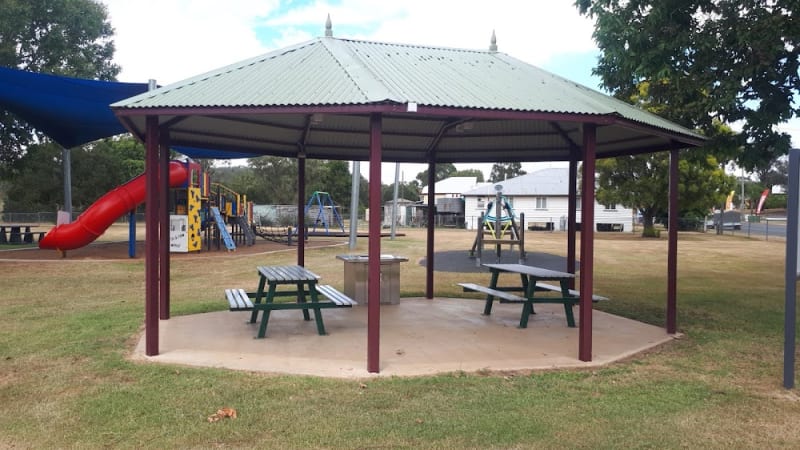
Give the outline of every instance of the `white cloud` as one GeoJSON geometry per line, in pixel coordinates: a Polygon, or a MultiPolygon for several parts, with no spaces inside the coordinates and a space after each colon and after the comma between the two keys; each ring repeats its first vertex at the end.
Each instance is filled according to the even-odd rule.
{"type": "Polygon", "coordinates": [[[554,55],[569,52],[584,53],[596,48],[591,36],[593,28],[593,21],[579,15],[571,1],[533,0],[498,0],[493,2],[472,0],[410,0],[390,2],[378,2],[367,0],[344,0],[333,5],[319,1],[289,11],[265,22],[271,26],[295,26],[321,24],[328,13],[332,18],[334,36],[391,42],[475,49],[488,48],[493,30],[496,34],[500,51],[534,64],[542,64],[554,55]],[[357,36],[337,35],[337,26],[352,26],[370,29],[369,33],[357,36]]]}
{"type": "Polygon", "coordinates": [[[323,1],[282,3],[277,0],[228,0],[223,3],[213,0],[102,0],[108,7],[111,23],[115,27],[116,61],[122,66],[121,81],[144,81],[153,77],[161,84],[171,83],[248,58],[322,35],[326,16],[331,14],[334,36],[340,37],[402,43],[476,49],[488,48],[492,31],[496,32],[499,50],[533,64],[543,65],[554,55],[566,53],[585,53],[596,48],[591,38],[592,22],[578,14],[571,1],[529,0],[497,0],[493,2],[470,0],[411,0],[397,1],[343,0],[334,4],[323,1]],[[272,29],[277,36],[269,42],[258,41],[258,27],[272,29]],[[344,34],[344,29],[358,30],[355,35],[344,34]]]}
{"type": "Polygon", "coordinates": [[[115,29],[116,61],[124,69],[119,77],[120,81],[132,81],[139,82],[154,78],[162,85],[177,81],[265,52],[264,46],[258,41],[254,28],[258,17],[267,15],[277,7],[277,0],[271,1],[228,0],[223,3],[212,0],[172,0],[168,1],[146,0],[103,0],[108,7],[110,22],[115,29]]]}

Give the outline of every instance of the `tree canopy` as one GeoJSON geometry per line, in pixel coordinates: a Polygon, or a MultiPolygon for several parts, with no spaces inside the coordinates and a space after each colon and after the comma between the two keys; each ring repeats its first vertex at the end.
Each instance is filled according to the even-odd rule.
{"type": "MultiPolygon", "coordinates": [[[[108,20],[106,7],[95,0],[0,0],[0,65],[30,71],[91,79],[114,80],[120,69],[112,60],[115,48],[112,40],[113,29],[108,20]]],[[[28,125],[17,120],[10,112],[0,109],[0,166],[6,166],[20,158],[28,145],[34,142],[34,130],[28,125]]]]}
{"type": "Polygon", "coordinates": [[[800,114],[794,98],[800,91],[800,1],[790,0],[576,0],[580,13],[596,19],[594,37],[602,53],[594,72],[601,77],[603,86],[619,98],[628,99],[636,93],[642,83],[647,83],[654,103],[668,106],[659,114],[690,128],[699,128],[714,140],[711,147],[722,161],[733,158],[739,166],[751,171],[769,166],[790,148],[790,136],[775,129],[775,125],[800,114]],[[733,135],[715,135],[713,120],[728,124],[742,122],[742,133],[733,135]]]}
{"type": "Polygon", "coordinates": [[[489,182],[493,183],[527,174],[521,167],[521,163],[516,162],[514,163],[495,163],[492,167],[489,182]]]}
{"type": "MultiPolygon", "coordinates": [[[[632,155],[598,160],[596,164],[597,176],[597,201],[602,204],[618,204],[637,210],[643,217],[645,236],[653,235],[654,218],[666,215],[668,209],[669,167],[670,154],[665,152],[645,155],[632,155]]],[[[736,187],[736,180],[731,176],[727,175],[712,155],[706,155],[705,158],[681,159],[679,163],[679,191],[681,215],[686,218],[703,218],[712,207],[720,206],[730,191],[736,187]]]]}
{"type": "MultiPolygon", "coordinates": [[[[435,164],[435,181],[437,182],[452,176],[457,170],[454,164],[450,163],[435,164]]],[[[428,171],[427,169],[417,174],[416,179],[418,181],[420,188],[428,185],[428,171]]]]}
{"type": "Polygon", "coordinates": [[[476,177],[478,183],[484,182],[484,176],[482,171],[478,169],[465,169],[463,170],[459,170],[450,175],[452,177],[476,177]]]}
{"type": "MultiPolygon", "coordinates": [[[[72,150],[72,200],[77,209],[85,209],[105,193],[144,172],[144,146],[131,137],[127,137],[106,139],[72,150]]],[[[19,161],[18,168],[12,176],[4,200],[5,211],[20,212],[51,211],[63,204],[63,178],[62,151],[58,145],[52,143],[32,144],[19,161]]]]}

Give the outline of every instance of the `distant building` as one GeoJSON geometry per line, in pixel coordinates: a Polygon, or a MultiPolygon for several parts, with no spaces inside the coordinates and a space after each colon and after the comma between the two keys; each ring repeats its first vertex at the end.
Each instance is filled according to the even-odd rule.
{"type": "MultiPolygon", "coordinates": [[[[399,198],[397,202],[395,218],[395,224],[399,226],[412,226],[412,221],[414,218],[414,211],[413,206],[417,203],[410,200],[399,198]]],[[[384,202],[383,221],[384,226],[391,226],[392,211],[394,206],[394,201],[384,202]]]]}
{"type": "MultiPolygon", "coordinates": [[[[524,212],[524,226],[528,229],[555,230],[566,230],[567,224],[569,184],[569,170],[565,168],[547,168],[500,182],[502,193],[514,211],[515,217],[519,221],[519,214],[524,212]]],[[[595,202],[595,231],[633,231],[634,210],[617,205],[602,205],[595,202]]],[[[466,229],[476,229],[481,213],[487,213],[488,202],[494,202],[496,193],[495,188],[496,183],[486,183],[472,189],[463,191],[466,229]]],[[[577,223],[581,222],[580,197],[577,201],[577,223]]]]}
{"type": "MultiPolygon", "coordinates": [[[[463,193],[473,189],[483,184],[484,183],[478,183],[477,177],[450,177],[436,182],[434,186],[434,195],[435,199],[448,198],[462,198],[463,193]]],[[[422,204],[427,204],[428,192],[428,186],[424,186],[422,190],[420,199],[422,204]]]]}

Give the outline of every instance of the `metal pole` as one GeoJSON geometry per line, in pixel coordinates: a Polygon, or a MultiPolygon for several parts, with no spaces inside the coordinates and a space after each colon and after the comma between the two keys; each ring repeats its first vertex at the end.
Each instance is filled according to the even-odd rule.
{"type": "Polygon", "coordinates": [[[370,143],[369,224],[368,264],[367,303],[367,370],[371,373],[378,373],[380,369],[380,306],[381,278],[380,271],[381,223],[380,219],[381,195],[382,116],[374,112],[370,117],[370,143]]]}
{"type": "Polygon", "coordinates": [[[394,185],[393,200],[391,211],[391,218],[392,222],[391,227],[391,235],[390,239],[394,241],[396,233],[397,211],[397,206],[399,190],[399,182],[400,164],[398,161],[396,164],[394,185]]]}
{"type": "Polygon", "coordinates": [[[579,351],[579,360],[584,361],[592,361],[592,301],[593,287],[594,221],[596,153],[596,124],[583,124],[583,152],[584,156],[582,169],[582,203],[580,267],[579,351]]]}
{"type": "Polygon", "coordinates": [[[360,161],[353,161],[353,169],[351,181],[351,192],[350,225],[349,248],[351,251],[355,249],[357,244],[357,231],[358,219],[359,201],[360,179],[360,161]]]}
{"type": "Polygon", "coordinates": [[[800,246],[798,242],[798,229],[800,225],[799,215],[800,211],[800,150],[794,149],[789,153],[789,171],[788,176],[789,186],[787,212],[785,261],[785,301],[784,324],[784,359],[783,384],[785,388],[790,389],[794,387],[795,370],[796,328],[796,285],[798,278],[798,259],[800,259],[800,246]]]}
{"type": "Polygon", "coordinates": [[[677,331],[677,258],[678,236],[677,230],[678,226],[679,178],[679,149],[673,149],[670,154],[669,177],[669,198],[668,209],[669,213],[668,224],[668,244],[667,267],[668,271],[667,288],[666,323],[666,332],[674,335],[677,331]]]}
{"type": "Polygon", "coordinates": [[[73,210],[72,205],[71,180],[71,150],[67,148],[63,148],[62,151],[63,180],[64,198],[64,209],[69,215],[69,223],[72,223],[72,214],[73,210]]]}
{"type": "Polygon", "coordinates": [[[741,188],[740,209],[740,213],[744,215],[745,205],[744,201],[745,197],[745,183],[744,170],[742,167],[741,184],[741,188]]]}
{"type": "Polygon", "coordinates": [[[159,197],[158,193],[159,135],[159,120],[157,116],[146,116],[146,158],[145,163],[146,185],[146,200],[145,283],[145,351],[147,356],[154,356],[159,354],[159,298],[160,292],[158,280],[159,276],[159,220],[158,207],[159,197]]]}

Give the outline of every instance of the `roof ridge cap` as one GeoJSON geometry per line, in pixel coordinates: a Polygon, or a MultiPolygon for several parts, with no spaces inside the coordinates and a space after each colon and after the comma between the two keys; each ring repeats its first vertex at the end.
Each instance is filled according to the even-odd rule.
{"type": "Polygon", "coordinates": [[[364,96],[368,102],[378,102],[387,100],[399,103],[404,103],[408,100],[401,99],[372,71],[364,63],[359,55],[348,45],[343,41],[354,41],[345,39],[333,37],[319,38],[322,44],[328,51],[332,57],[364,96]],[[374,93],[379,93],[373,98],[368,98],[367,92],[374,93]]]}

